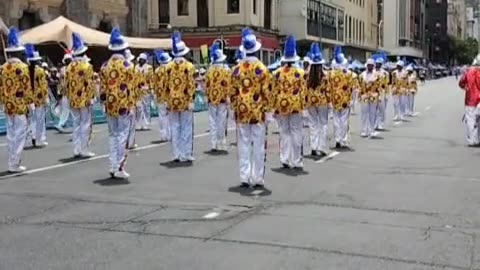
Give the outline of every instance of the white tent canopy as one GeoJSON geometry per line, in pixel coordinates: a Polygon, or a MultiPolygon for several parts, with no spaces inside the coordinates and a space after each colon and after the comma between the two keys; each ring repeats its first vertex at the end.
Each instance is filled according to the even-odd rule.
{"type": "MultiPolygon", "coordinates": [[[[27,30],[21,33],[21,41],[24,43],[38,44],[52,42],[60,42],[66,44],[70,49],[72,45],[72,33],[75,32],[79,34],[84,40],[87,45],[94,46],[108,46],[110,35],[106,33],[89,28],[69,20],[63,16],[59,16],[54,20],[27,30]]],[[[171,49],[171,40],[169,39],[141,38],[125,37],[131,48],[146,49],[154,49],[158,48],[165,49],[171,49]]]]}

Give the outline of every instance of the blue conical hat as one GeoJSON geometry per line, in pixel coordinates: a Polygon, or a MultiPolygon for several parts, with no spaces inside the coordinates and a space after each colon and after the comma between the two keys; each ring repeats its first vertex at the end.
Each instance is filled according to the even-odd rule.
{"type": "Polygon", "coordinates": [[[186,45],[184,41],[182,41],[181,33],[177,31],[172,34],[172,53],[174,57],[180,57],[185,55],[189,53],[190,50],[186,45]]]}
{"type": "Polygon", "coordinates": [[[281,60],[283,62],[295,62],[299,60],[301,58],[297,55],[296,46],[296,41],[294,36],[292,35],[288,35],[285,42],[284,54],[281,60]]]}
{"type": "Polygon", "coordinates": [[[320,64],[325,64],[325,61],[321,52],[319,44],[315,42],[311,44],[310,50],[309,55],[310,53],[311,64],[317,65],[320,64]]]}
{"type": "Polygon", "coordinates": [[[19,32],[17,28],[15,27],[11,27],[9,30],[8,36],[7,39],[7,47],[5,48],[5,52],[18,52],[23,51],[26,49],[25,48],[20,40],[19,36],[19,32]]]}
{"type": "Polygon", "coordinates": [[[25,52],[27,59],[28,62],[37,61],[42,59],[38,51],[36,51],[34,45],[32,44],[26,44],[25,47],[25,52]]]}
{"type": "Polygon", "coordinates": [[[210,51],[210,58],[212,63],[220,63],[225,61],[227,57],[226,56],[223,52],[223,51],[216,42],[211,46],[210,51]]]}
{"type": "Polygon", "coordinates": [[[82,54],[86,52],[88,49],[80,35],[76,33],[72,33],[72,43],[73,55],[77,56],[82,54]]]}
{"type": "Polygon", "coordinates": [[[129,46],[125,39],[121,33],[119,28],[118,27],[114,27],[116,28],[113,28],[111,33],[110,40],[108,48],[112,51],[122,51],[128,48],[129,46]]]}
{"type": "Polygon", "coordinates": [[[241,44],[239,48],[242,51],[246,54],[249,54],[257,52],[261,48],[261,44],[257,41],[256,35],[255,37],[253,30],[249,28],[244,28],[242,31],[242,40],[241,44]]]}

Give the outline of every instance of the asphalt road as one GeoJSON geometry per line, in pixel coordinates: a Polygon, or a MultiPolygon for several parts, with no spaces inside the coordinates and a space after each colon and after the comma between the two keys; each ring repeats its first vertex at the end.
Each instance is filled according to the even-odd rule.
{"type": "MultiPolygon", "coordinates": [[[[192,167],[170,168],[162,164],[170,159],[169,144],[151,144],[158,139],[156,131],[139,132],[137,138],[140,149],[130,153],[127,166],[132,178],[128,181],[108,180],[107,135],[105,126],[95,126],[93,149],[99,155],[91,161],[71,161],[72,151],[68,136],[49,132],[49,145],[46,149],[25,151],[24,163],[29,169],[26,175],[16,176],[0,174],[0,270],[137,269],[255,270],[260,269],[366,269],[371,270],[402,269],[480,269],[480,181],[478,177],[480,150],[465,147],[463,126],[461,120],[463,113],[463,95],[452,78],[445,78],[422,85],[417,98],[417,110],[421,115],[397,126],[390,122],[393,106],[389,106],[389,131],[382,134],[382,139],[372,140],[359,138],[359,115],[352,117],[352,152],[341,152],[322,162],[306,161],[304,175],[291,175],[279,170],[278,135],[270,134],[268,143],[267,192],[240,192],[234,188],[239,182],[235,147],[231,146],[229,156],[213,156],[203,153],[208,150],[207,121],[205,114],[197,114],[195,122],[195,161],[192,167]]],[[[0,138],[0,164],[6,164],[6,150],[4,138],[0,138]]],[[[235,131],[230,131],[230,142],[235,141],[235,131]]]]}

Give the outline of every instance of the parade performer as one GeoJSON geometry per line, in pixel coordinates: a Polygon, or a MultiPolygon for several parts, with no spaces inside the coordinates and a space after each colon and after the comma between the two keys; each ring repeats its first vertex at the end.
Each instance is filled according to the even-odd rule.
{"type": "Polygon", "coordinates": [[[408,65],[410,66],[407,66],[406,70],[408,74],[407,81],[407,100],[406,111],[406,115],[411,117],[415,117],[417,114],[415,111],[414,105],[415,101],[415,96],[417,92],[418,88],[417,87],[417,77],[412,65],[408,65]]]}
{"type": "Polygon", "coordinates": [[[212,64],[206,75],[206,95],[209,108],[208,110],[209,118],[210,145],[212,152],[216,152],[218,150],[227,151],[226,133],[229,102],[230,80],[231,74],[230,70],[223,64],[227,57],[216,43],[212,45],[210,52],[210,56],[212,64]]]}
{"type": "Polygon", "coordinates": [[[328,73],[322,69],[325,63],[318,43],[312,43],[310,50],[310,69],[308,77],[308,82],[307,103],[309,120],[311,156],[322,158],[328,155],[328,123],[329,109],[331,97],[331,90],[329,84],[328,73]]]}
{"type": "Polygon", "coordinates": [[[380,94],[376,120],[375,129],[379,131],[385,131],[385,123],[389,91],[388,87],[389,83],[389,79],[390,75],[386,70],[382,68],[382,66],[386,59],[386,55],[381,53],[377,54],[374,54],[372,57],[375,62],[375,70],[379,78],[379,86],[380,94]]]}
{"type": "MultiPolygon", "coordinates": [[[[131,83],[136,85],[135,89],[129,93],[133,102],[130,103],[131,107],[131,113],[128,114],[129,122],[129,129],[127,141],[127,149],[132,150],[137,148],[138,146],[135,141],[136,135],[137,124],[140,118],[136,117],[141,114],[142,104],[142,99],[143,95],[141,87],[138,86],[138,81],[142,79],[142,75],[140,73],[138,69],[134,68],[134,77],[135,83],[133,80],[131,83]]],[[[134,61],[136,57],[132,53],[130,49],[125,49],[124,56],[131,65],[135,67],[134,61]]]]}
{"type": "Polygon", "coordinates": [[[67,94],[66,69],[73,60],[73,51],[69,50],[66,50],[62,62],[63,65],[60,70],[59,102],[59,107],[60,111],[59,116],[59,120],[56,126],[56,128],[60,133],[64,133],[64,128],[69,118],[71,113],[68,99],[67,94]]]}
{"type": "Polygon", "coordinates": [[[129,117],[133,112],[135,104],[134,93],[137,86],[135,79],[135,69],[133,64],[125,56],[129,45],[125,40],[119,29],[116,26],[112,31],[108,48],[112,53],[110,58],[101,68],[100,75],[102,86],[101,99],[104,103],[107,116],[108,129],[109,133],[109,145],[110,173],[111,177],[125,179],[130,176],[126,171],[125,167],[127,156],[127,142],[131,117],[129,117]]]}
{"type": "MultiPolygon", "coordinates": [[[[356,114],[356,105],[358,101],[359,88],[354,88],[352,92],[351,112],[352,116],[356,114]]],[[[352,75],[354,81],[358,81],[359,78],[358,77],[357,73],[355,73],[355,67],[353,64],[349,64],[349,66],[348,68],[352,75]]]]}
{"type": "Polygon", "coordinates": [[[150,130],[151,114],[152,90],[153,68],[151,65],[147,64],[148,56],[146,53],[141,53],[137,59],[137,65],[135,66],[137,73],[138,79],[138,85],[140,96],[140,101],[137,107],[137,129],[144,130],[150,130]]]}
{"type": "Polygon", "coordinates": [[[11,173],[18,173],[26,170],[25,166],[21,166],[21,157],[25,144],[27,132],[27,118],[28,108],[33,102],[33,94],[31,85],[31,78],[29,72],[28,65],[21,60],[24,56],[25,48],[20,41],[17,28],[11,28],[8,33],[7,46],[5,49],[7,56],[7,62],[0,67],[0,101],[3,106],[6,114],[8,157],[8,171],[11,173]]]}
{"type": "Polygon", "coordinates": [[[334,135],[336,142],[336,148],[349,148],[349,129],[350,107],[352,99],[352,95],[353,89],[358,88],[358,84],[354,79],[352,72],[348,70],[348,62],[343,53],[341,47],[335,47],[334,58],[332,61],[332,69],[329,74],[329,83],[332,92],[331,101],[333,109],[334,130],[335,129],[334,135]]]}
{"type": "Polygon", "coordinates": [[[48,146],[46,134],[46,110],[49,102],[48,93],[48,84],[46,71],[40,65],[42,59],[32,44],[26,44],[26,50],[27,62],[30,64],[29,69],[30,76],[32,78],[33,103],[34,105],[32,117],[30,121],[31,128],[32,144],[33,147],[40,146],[48,146]]]}
{"type": "Polygon", "coordinates": [[[472,147],[476,147],[480,146],[480,113],[479,109],[480,99],[480,54],[478,54],[474,60],[471,68],[468,69],[461,77],[459,82],[459,86],[465,91],[465,108],[464,121],[466,129],[466,139],[468,146],[472,147]]]}
{"type": "Polygon", "coordinates": [[[273,72],[273,83],[272,87],[273,107],[276,119],[278,123],[280,131],[280,158],[283,168],[303,169],[303,120],[302,116],[305,109],[306,90],[305,75],[303,68],[293,66],[300,59],[296,51],[296,41],[294,36],[290,35],[286,38],[284,54],[281,60],[283,66],[273,72]]]}
{"type": "Polygon", "coordinates": [[[190,162],[194,161],[193,152],[193,115],[195,91],[195,81],[194,77],[195,69],[194,65],[184,57],[190,50],[182,40],[179,31],[172,34],[172,54],[174,58],[166,67],[166,73],[168,77],[166,84],[167,92],[169,93],[167,103],[171,133],[171,140],[173,159],[174,162],[190,162]]]}
{"type": "Polygon", "coordinates": [[[406,89],[408,82],[408,75],[404,68],[404,62],[400,60],[396,63],[397,69],[392,72],[392,94],[394,101],[394,116],[393,121],[405,121],[405,115],[407,102],[406,89]]]}
{"type": "Polygon", "coordinates": [[[242,41],[240,47],[241,51],[245,52],[246,58],[239,63],[235,68],[232,75],[232,93],[231,100],[234,111],[237,124],[237,137],[239,164],[241,183],[241,187],[247,188],[251,185],[257,188],[264,188],[264,181],[266,154],[266,125],[265,127],[266,114],[270,112],[270,103],[269,99],[271,95],[269,88],[271,79],[268,70],[260,60],[255,55],[261,48],[261,44],[257,41],[256,37],[251,29],[245,28],[242,32],[242,41]]]}
{"type": "Polygon", "coordinates": [[[155,71],[154,82],[155,88],[155,95],[157,104],[158,112],[158,120],[160,135],[160,141],[170,141],[171,138],[170,133],[170,126],[168,117],[167,102],[169,94],[166,87],[166,83],[169,79],[166,73],[166,67],[172,60],[168,52],[164,52],[163,50],[156,50],[155,53],[159,67],[155,71]]]}
{"type": "Polygon", "coordinates": [[[360,86],[360,91],[359,91],[361,106],[361,137],[375,137],[379,135],[375,130],[375,126],[380,97],[379,76],[374,69],[375,61],[371,58],[366,61],[366,70],[361,74],[359,78],[360,86]]]}
{"type": "Polygon", "coordinates": [[[86,56],[87,47],[81,37],[77,33],[72,33],[74,60],[70,63],[66,69],[67,96],[72,114],[73,118],[73,131],[72,136],[74,147],[74,157],[80,157],[89,158],[96,155],[88,150],[92,126],[92,106],[94,102],[95,94],[95,85],[93,77],[94,73],[93,67],[89,62],[90,59],[86,56]]]}

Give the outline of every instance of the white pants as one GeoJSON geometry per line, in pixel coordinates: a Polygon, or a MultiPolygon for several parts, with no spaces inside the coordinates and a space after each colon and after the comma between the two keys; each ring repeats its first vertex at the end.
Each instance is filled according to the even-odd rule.
{"type": "Polygon", "coordinates": [[[354,113],[355,113],[355,107],[357,102],[358,96],[358,91],[356,90],[355,89],[352,93],[352,101],[351,112],[354,113]]]}
{"type": "Polygon", "coordinates": [[[158,120],[160,136],[160,140],[165,141],[170,141],[171,137],[171,134],[169,121],[167,108],[166,103],[159,103],[158,106],[158,120]]]}
{"type": "Polygon", "coordinates": [[[464,122],[465,120],[466,134],[466,140],[469,146],[470,145],[476,145],[480,143],[480,131],[479,127],[480,121],[480,116],[477,107],[470,106],[466,106],[465,109],[465,117],[464,122]]]}
{"type": "Polygon", "coordinates": [[[239,162],[240,178],[243,183],[256,184],[264,184],[265,165],[266,157],[266,135],[265,137],[266,127],[264,123],[260,123],[258,124],[237,124],[237,131],[238,153],[239,162]]]}
{"type": "Polygon", "coordinates": [[[334,130],[336,131],[334,133],[336,142],[343,146],[348,146],[349,136],[349,124],[350,110],[349,108],[338,111],[333,109],[334,130]]]}
{"type": "Polygon", "coordinates": [[[394,102],[394,119],[397,120],[403,120],[406,114],[408,98],[407,99],[407,95],[395,95],[393,96],[394,102]]]}
{"type": "Polygon", "coordinates": [[[235,118],[234,112],[233,111],[230,105],[228,105],[228,123],[229,127],[233,127],[232,128],[236,127],[235,118]]]}
{"type": "Polygon", "coordinates": [[[193,111],[184,111],[182,112],[169,112],[169,119],[171,130],[171,136],[172,154],[174,159],[178,159],[181,161],[193,161],[193,111]]]}
{"type": "Polygon", "coordinates": [[[111,172],[121,171],[125,168],[127,156],[127,149],[126,151],[129,129],[131,120],[130,115],[123,116],[115,117],[107,116],[107,120],[109,133],[109,152],[110,168],[111,172]]]}
{"type": "Polygon", "coordinates": [[[136,116],[137,112],[133,112],[135,113],[131,113],[127,116],[129,120],[129,127],[127,143],[127,148],[133,147],[135,145],[136,129],[136,116]]]}
{"type": "Polygon", "coordinates": [[[413,116],[414,112],[414,108],[415,94],[411,93],[410,92],[407,96],[406,114],[412,116],[413,116]]]}
{"type": "Polygon", "coordinates": [[[68,120],[68,119],[70,115],[71,111],[70,112],[69,102],[66,96],[63,96],[60,102],[61,110],[60,116],[59,117],[59,121],[57,125],[58,128],[63,128],[68,120]]]}
{"type": "Polygon", "coordinates": [[[32,139],[36,139],[36,120],[35,109],[28,108],[28,112],[26,116],[27,122],[26,138],[26,142],[25,147],[29,147],[33,146],[32,143],[32,139]]]}
{"type": "Polygon", "coordinates": [[[137,114],[136,118],[137,120],[137,124],[140,128],[145,129],[149,128],[151,120],[151,105],[152,97],[151,95],[147,95],[143,97],[141,101],[141,105],[137,107],[137,114]]]}
{"type": "Polygon", "coordinates": [[[213,105],[209,105],[208,113],[209,115],[209,127],[210,137],[211,149],[217,149],[221,146],[226,146],[226,140],[225,135],[227,124],[227,104],[223,103],[224,104],[213,105]]]}
{"type": "Polygon", "coordinates": [[[27,119],[25,115],[6,115],[7,125],[7,133],[6,135],[8,147],[8,169],[11,170],[17,169],[20,165],[21,161],[21,155],[25,144],[27,132],[27,119]]]}
{"type": "Polygon", "coordinates": [[[310,129],[310,145],[312,151],[321,151],[327,154],[328,150],[328,137],[327,139],[328,131],[328,122],[329,110],[328,106],[322,106],[320,107],[313,107],[308,110],[310,121],[309,127],[310,129]]]}
{"type": "Polygon", "coordinates": [[[298,114],[294,114],[283,116],[281,115],[277,116],[277,121],[279,126],[280,134],[280,160],[282,164],[286,164],[295,167],[303,167],[303,162],[302,158],[303,154],[303,118],[301,114],[297,113],[298,114]]]}
{"type": "Polygon", "coordinates": [[[84,107],[86,108],[75,109],[71,109],[72,114],[73,118],[73,129],[72,138],[74,146],[74,154],[78,155],[87,151],[88,149],[91,131],[91,124],[92,118],[91,111],[91,107],[84,107]]]}
{"type": "Polygon", "coordinates": [[[34,115],[32,121],[33,119],[35,120],[31,122],[36,126],[32,127],[32,137],[37,140],[36,141],[36,142],[41,144],[46,142],[47,141],[46,136],[46,105],[42,105],[44,106],[36,106],[34,111],[34,115]]]}
{"type": "Polygon", "coordinates": [[[385,98],[380,99],[377,110],[377,115],[376,119],[375,128],[385,129],[385,123],[387,107],[388,100],[385,96],[385,98]]]}
{"type": "Polygon", "coordinates": [[[361,105],[361,135],[364,136],[368,136],[372,135],[375,129],[375,125],[377,116],[378,103],[362,102],[361,105]]]}

